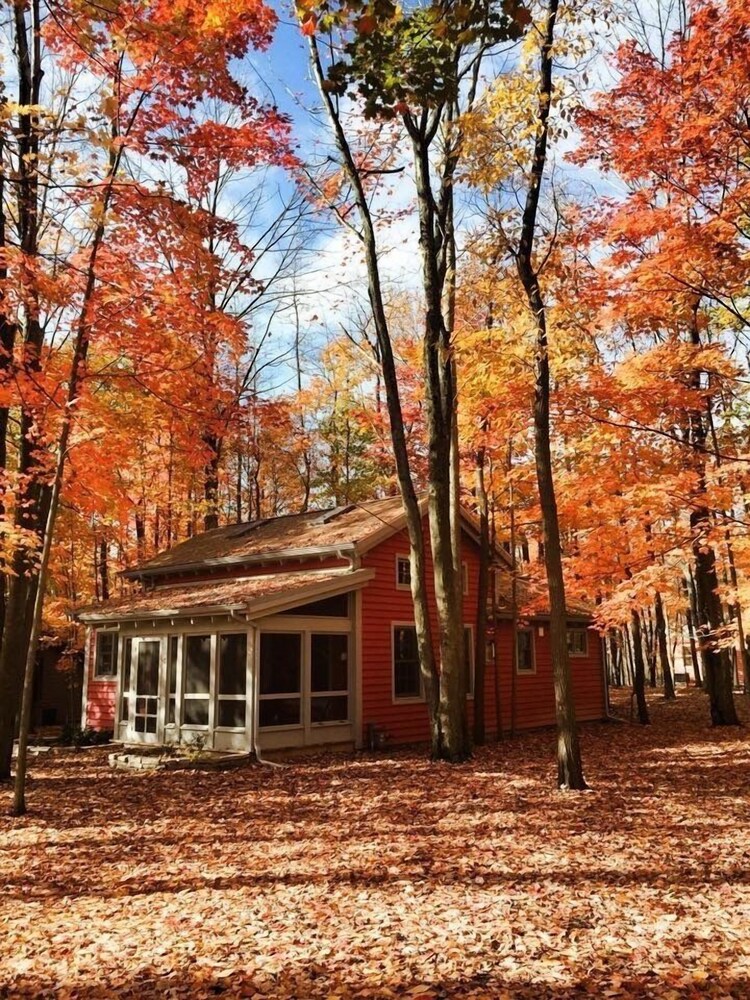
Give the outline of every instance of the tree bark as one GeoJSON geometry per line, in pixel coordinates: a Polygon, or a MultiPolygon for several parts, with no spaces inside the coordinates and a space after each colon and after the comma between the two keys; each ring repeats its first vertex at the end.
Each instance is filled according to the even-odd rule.
{"type": "Polygon", "coordinates": [[[643,649],[641,623],[640,615],[636,609],[631,610],[631,645],[634,663],[633,682],[633,692],[637,703],[638,721],[643,725],[648,725],[650,720],[645,692],[645,667],[643,649]]]}
{"type": "Polygon", "coordinates": [[[522,219],[521,235],[516,255],[517,269],[536,327],[535,383],[534,390],[534,449],[537,479],[542,515],[542,532],[550,607],[550,638],[556,706],[558,781],[559,788],[582,790],[586,788],[579,745],[567,643],[567,614],[561,552],[561,543],[551,454],[550,401],[551,383],[545,303],[533,259],[537,215],[547,153],[550,103],[552,99],[553,43],[559,0],[548,0],[540,62],[538,121],[530,178],[522,219]]]}
{"type": "Polygon", "coordinates": [[[655,631],[664,687],[664,698],[672,701],[675,697],[674,682],[669,657],[666,628],[666,623],[661,595],[657,590],[655,597],[655,631]]]}

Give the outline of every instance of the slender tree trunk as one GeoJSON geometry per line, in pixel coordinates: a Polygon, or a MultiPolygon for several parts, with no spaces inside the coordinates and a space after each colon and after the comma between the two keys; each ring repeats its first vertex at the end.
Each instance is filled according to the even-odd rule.
{"type": "Polygon", "coordinates": [[[483,745],[485,741],[485,688],[488,615],[489,581],[491,557],[489,519],[489,503],[485,480],[485,449],[479,449],[475,455],[476,491],[480,529],[479,548],[479,565],[474,663],[474,717],[473,736],[475,745],[483,745]]]}
{"type": "Polygon", "coordinates": [[[404,509],[410,548],[411,586],[421,673],[431,731],[431,751],[434,758],[445,756],[445,744],[439,707],[440,688],[431,627],[426,586],[426,562],[421,510],[412,478],[401,406],[398,376],[382,294],[377,243],[369,202],[337,109],[327,87],[316,41],[313,35],[309,41],[313,69],[321,96],[325,106],[346,175],[351,185],[361,224],[361,237],[368,278],[368,293],[379,350],[398,483],[404,509]]]}
{"type": "Polygon", "coordinates": [[[645,668],[643,650],[641,623],[640,615],[637,610],[632,609],[631,616],[632,647],[634,666],[633,692],[636,699],[638,715],[638,721],[645,726],[650,723],[649,715],[645,692],[645,668]]]}
{"type": "Polygon", "coordinates": [[[674,682],[669,657],[666,629],[666,624],[662,599],[659,590],[655,596],[655,630],[664,686],[664,699],[671,700],[675,698],[674,682]]]}

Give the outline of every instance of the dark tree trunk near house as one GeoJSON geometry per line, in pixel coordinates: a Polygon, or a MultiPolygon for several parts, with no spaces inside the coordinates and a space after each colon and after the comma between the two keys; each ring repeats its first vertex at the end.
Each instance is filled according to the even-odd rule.
{"type": "Polygon", "coordinates": [[[665,617],[661,593],[657,591],[655,597],[655,634],[663,680],[665,699],[672,701],[675,697],[675,692],[673,676],[669,658],[665,617]]]}
{"type": "Polygon", "coordinates": [[[485,685],[488,618],[489,579],[491,558],[489,512],[489,503],[485,481],[485,456],[484,449],[480,449],[475,455],[476,483],[476,496],[479,514],[480,535],[479,540],[479,562],[477,608],[474,659],[475,664],[474,679],[474,704],[473,737],[475,745],[483,745],[486,737],[485,728],[485,685]]]}
{"type": "Polygon", "coordinates": [[[645,669],[642,638],[641,619],[637,610],[633,609],[631,613],[631,630],[633,659],[634,663],[633,680],[633,693],[635,697],[639,722],[644,725],[650,724],[650,720],[645,692],[645,669]]]}
{"type": "Polygon", "coordinates": [[[536,342],[534,384],[534,450],[538,489],[542,514],[542,536],[550,606],[550,644],[553,668],[557,727],[558,787],[571,789],[586,789],[579,745],[567,641],[567,615],[559,523],[552,465],[550,403],[551,384],[546,309],[534,261],[534,248],[538,209],[546,161],[549,132],[549,115],[552,96],[553,46],[555,27],[559,4],[557,0],[549,0],[543,31],[540,65],[538,120],[530,176],[523,211],[520,240],[515,256],[517,269],[536,328],[536,342]]]}
{"type": "Polygon", "coordinates": [[[398,483],[404,509],[410,548],[411,588],[421,676],[424,689],[431,735],[431,752],[434,759],[445,756],[445,741],[439,708],[440,694],[426,586],[426,563],[421,510],[412,478],[401,405],[399,383],[382,292],[376,236],[368,198],[337,109],[330,94],[315,38],[311,35],[309,42],[313,70],[328,116],[345,173],[351,186],[361,225],[361,239],[368,277],[368,294],[378,346],[398,483]]]}

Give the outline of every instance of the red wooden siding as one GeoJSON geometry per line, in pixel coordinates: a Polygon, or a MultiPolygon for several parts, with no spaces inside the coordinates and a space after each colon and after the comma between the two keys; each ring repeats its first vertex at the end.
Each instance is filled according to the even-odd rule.
{"type": "MultiPolygon", "coordinates": [[[[429,739],[427,711],[424,703],[394,701],[392,689],[392,625],[413,623],[414,617],[410,590],[396,588],[396,557],[410,553],[405,529],[379,545],[362,559],[363,568],[374,568],[376,575],[362,591],[362,718],[364,735],[369,722],[385,729],[394,743],[423,741],[429,739]]],[[[479,556],[476,545],[464,537],[462,559],[468,566],[468,592],[463,599],[463,623],[476,631],[476,612],[479,556]]],[[[437,636],[437,615],[432,577],[433,569],[425,521],[425,538],[427,542],[426,576],[433,632],[437,636]]]]}
{"type": "MultiPolygon", "coordinates": [[[[392,690],[392,625],[414,622],[410,591],[396,588],[396,556],[409,554],[406,532],[401,532],[376,548],[363,559],[363,566],[376,570],[376,576],[362,592],[362,719],[364,736],[368,722],[384,728],[392,743],[420,742],[430,739],[425,703],[394,701],[392,690]]],[[[535,674],[518,674],[516,678],[516,726],[520,729],[555,724],[555,711],[548,623],[533,626],[536,670],[535,674]]],[[[606,712],[602,677],[601,646],[598,633],[588,630],[588,656],[571,658],[571,667],[578,719],[582,721],[602,718],[606,712]]],[[[510,622],[501,621],[497,631],[502,726],[507,732],[511,724],[512,677],[512,627],[510,622]]],[[[463,623],[472,626],[476,635],[476,611],[479,559],[477,545],[464,535],[463,560],[468,564],[469,584],[463,603],[463,623]]],[[[497,723],[494,663],[488,663],[485,679],[485,718],[488,737],[497,734],[497,723]]],[[[432,581],[432,563],[428,553],[427,566],[427,584],[432,613],[433,630],[437,634],[436,611],[432,581]]],[[[473,698],[466,703],[470,721],[473,715],[473,698]]]]}
{"type": "Polygon", "coordinates": [[[117,682],[115,678],[96,679],[94,675],[95,669],[95,650],[96,632],[93,628],[89,630],[85,659],[85,671],[88,679],[85,724],[99,730],[114,730],[117,682]]]}

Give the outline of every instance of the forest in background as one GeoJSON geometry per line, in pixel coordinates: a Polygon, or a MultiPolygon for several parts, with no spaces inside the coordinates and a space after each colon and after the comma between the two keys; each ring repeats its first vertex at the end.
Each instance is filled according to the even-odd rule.
{"type": "MultiPolygon", "coordinates": [[[[395,450],[382,331],[390,337],[410,483],[417,492],[435,485],[435,410],[424,375],[425,294],[434,294],[444,312],[433,341],[455,383],[442,402],[457,402],[456,442],[461,501],[475,510],[541,595],[549,567],[538,485],[539,315],[544,315],[551,457],[566,597],[591,603],[609,646],[613,681],[666,684],[678,645],[700,679],[747,677],[743,612],[748,603],[748,232],[750,213],[750,15],[743,2],[558,3],[453,4],[450,20],[439,4],[407,5],[406,15],[389,3],[300,3],[301,34],[314,43],[308,107],[317,129],[304,129],[242,76],[247,54],[269,45],[279,14],[259,3],[107,4],[5,4],[0,145],[0,439],[4,665],[27,622],[51,510],[59,503],[51,544],[42,636],[81,648],[75,608],[120,592],[119,570],[193,534],[223,524],[391,495],[403,481],[395,450]],[[375,311],[371,280],[357,270],[338,288],[318,251],[336,225],[353,234],[341,253],[360,254],[363,206],[382,246],[413,238],[414,218],[430,210],[436,285],[389,270],[385,251],[375,311]],[[347,131],[348,167],[326,125],[326,102],[347,131]],[[446,84],[461,55],[466,76],[446,84]]],[[[731,721],[731,691],[711,700],[714,721],[731,721]]]]}

